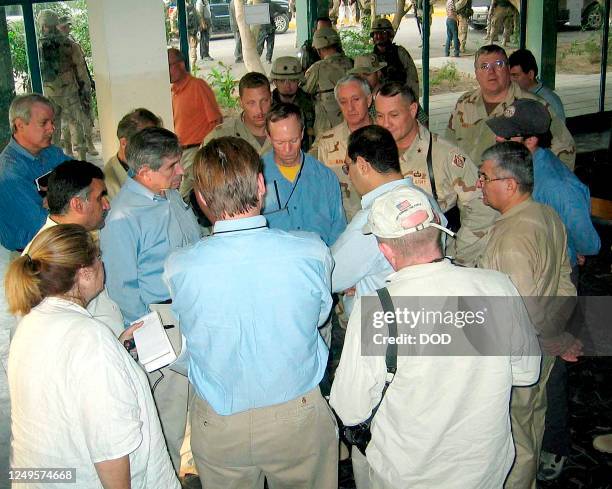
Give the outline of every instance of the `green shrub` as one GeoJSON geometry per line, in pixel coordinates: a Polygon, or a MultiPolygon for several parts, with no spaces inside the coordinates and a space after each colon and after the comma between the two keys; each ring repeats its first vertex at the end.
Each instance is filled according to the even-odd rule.
{"type": "Polygon", "coordinates": [[[370,39],[369,29],[359,28],[349,28],[341,29],[339,33],[340,35],[343,50],[346,55],[352,58],[359,55],[368,54],[372,52],[373,46],[370,39]]]}
{"type": "Polygon", "coordinates": [[[459,82],[461,78],[460,74],[455,63],[451,62],[447,62],[432,76],[430,78],[430,85],[433,86],[440,85],[443,81],[447,81],[451,84],[459,82]]]}
{"type": "Polygon", "coordinates": [[[226,65],[222,62],[217,62],[218,67],[212,67],[210,72],[207,77],[208,80],[214,90],[217,101],[221,107],[228,108],[236,108],[238,105],[238,101],[234,93],[237,80],[234,77],[229,66],[226,65]]]}

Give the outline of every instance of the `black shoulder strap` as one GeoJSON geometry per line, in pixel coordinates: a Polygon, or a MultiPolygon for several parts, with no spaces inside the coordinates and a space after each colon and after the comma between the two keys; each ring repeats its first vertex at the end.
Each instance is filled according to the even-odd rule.
{"type": "MultiPolygon", "coordinates": [[[[386,287],[377,290],[377,293],[383,307],[385,313],[391,312],[392,314],[393,320],[388,323],[389,337],[397,337],[397,324],[395,320],[395,313],[393,303],[390,295],[386,287]]],[[[397,369],[397,349],[398,351],[397,343],[394,342],[387,345],[386,356],[386,360],[387,372],[390,373],[395,374],[397,369]]]]}
{"type": "Polygon", "coordinates": [[[429,146],[427,156],[427,165],[432,195],[437,202],[438,200],[437,192],[436,189],[435,178],[433,170],[432,157],[432,146],[433,141],[431,131],[429,137],[429,146]]]}

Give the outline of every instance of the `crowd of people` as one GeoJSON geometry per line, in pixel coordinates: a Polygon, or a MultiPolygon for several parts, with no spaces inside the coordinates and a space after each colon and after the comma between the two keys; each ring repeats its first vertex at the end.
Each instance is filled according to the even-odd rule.
{"type": "Polygon", "coordinates": [[[522,58],[513,63],[500,45],[483,45],[473,57],[478,88],[459,97],[444,137],[430,131],[419,103],[419,80],[408,50],[393,43],[393,27],[384,19],[374,22],[374,53],[352,60],[345,55],[329,19],[319,19],[312,45],[320,59],[305,71],[298,57],[274,59],[270,77],[252,72],[242,76],[237,90],[241,113],[224,118],[208,83],[189,74],[181,51],[167,50],[175,132],[163,128],[160,118],[144,107],[129,111],[117,125],[118,152],[102,169],[86,161],[71,160],[53,141],[57,122],[54,102],[36,93],[15,97],[9,111],[13,137],[0,155],[0,264],[4,279],[1,333],[14,328],[8,359],[12,467],[74,467],[79,487],[178,489],[182,445],[189,425],[191,452],[204,488],[299,488],[336,489],[339,464],[348,444],[357,488],[536,488],[536,478],[556,478],[569,451],[565,365],[582,355],[582,343],[566,329],[566,311],[555,299],[576,297],[576,279],[586,256],[599,253],[600,241],[590,219],[589,189],[574,176],[575,144],[557,109],[532,91],[538,70],[522,58]],[[508,298],[496,336],[485,329],[469,342],[470,354],[431,355],[418,343],[408,355],[388,346],[376,355],[363,353],[372,339],[372,314],[386,313],[391,339],[403,298],[441,298],[508,298]],[[169,303],[177,321],[168,331],[183,338],[188,377],[168,366],[147,374],[130,354],[132,337],[153,304],[169,303]],[[507,340],[502,354],[480,355],[479,344],[486,337],[507,340]],[[353,434],[367,422],[370,432],[362,444],[353,434]],[[545,427],[563,436],[546,437],[545,427]]]}

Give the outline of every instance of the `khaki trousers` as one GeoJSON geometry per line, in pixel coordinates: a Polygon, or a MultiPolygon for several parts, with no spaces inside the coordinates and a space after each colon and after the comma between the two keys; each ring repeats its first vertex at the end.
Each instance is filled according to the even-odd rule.
{"type": "Polygon", "coordinates": [[[510,411],[513,438],[516,452],[515,460],[504,486],[505,489],[536,489],[536,476],[545,424],[546,402],[546,385],[556,357],[543,356],[541,370],[540,379],[535,385],[528,387],[513,387],[512,392],[510,411]]]}
{"type": "Polygon", "coordinates": [[[318,387],[303,395],[285,403],[226,416],[218,415],[208,403],[196,395],[193,400],[190,411],[191,427],[191,446],[195,462],[203,487],[207,489],[231,489],[264,488],[264,477],[270,489],[338,489],[338,438],[336,421],[318,387]]]}
{"type": "Polygon", "coordinates": [[[194,181],[193,174],[193,165],[196,153],[200,148],[196,146],[183,150],[183,151],[180,163],[184,171],[184,175],[179,190],[182,198],[188,202],[190,193],[193,188],[194,181]]]}
{"type": "Polygon", "coordinates": [[[460,51],[465,53],[466,49],[466,45],[468,32],[468,18],[464,17],[465,16],[457,15],[458,27],[458,34],[460,46],[460,51]]]}

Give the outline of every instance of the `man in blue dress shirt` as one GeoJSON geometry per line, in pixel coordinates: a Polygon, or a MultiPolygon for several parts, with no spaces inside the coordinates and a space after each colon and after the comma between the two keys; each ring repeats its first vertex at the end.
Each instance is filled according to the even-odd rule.
{"type": "MultiPolygon", "coordinates": [[[[164,302],[170,298],[170,294],[162,278],[164,262],[172,250],[198,242],[201,234],[199,226],[190,207],[184,203],[178,191],[184,172],[180,163],[182,152],[176,135],[164,128],[151,127],[142,130],[130,138],[126,156],[132,177],[126,181],[113,201],[113,206],[100,233],[101,250],[106,272],[106,284],[110,297],[119,305],[127,325],[150,312],[148,304],[164,302]]],[[[149,375],[152,384],[161,378],[153,393],[172,462],[177,473],[180,465],[180,448],[184,439],[187,411],[188,383],[185,377],[165,367],[149,375]]]]}
{"type": "Polygon", "coordinates": [[[49,100],[39,94],[27,94],[16,97],[10,105],[9,116],[12,129],[12,138],[0,155],[0,190],[2,197],[0,201],[0,242],[4,248],[12,251],[21,250],[26,246],[44,223],[49,213],[43,206],[43,200],[37,189],[36,179],[48,173],[62,162],[69,159],[62,150],[51,143],[55,127],[53,104],[49,100]]]}
{"type": "Polygon", "coordinates": [[[332,304],[330,285],[333,262],[329,250],[319,238],[312,234],[269,229],[261,210],[266,189],[260,156],[245,140],[233,137],[223,137],[211,141],[197,153],[193,167],[196,193],[204,212],[214,223],[213,234],[192,247],[174,252],[166,262],[165,275],[173,300],[173,308],[186,338],[189,361],[189,380],[197,392],[191,408],[191,447],[203,487],[214,489],[261,487],[265,477],[280,487],[337,488],[338,449],[335,420],[319,389],[328,358],[328,350],[318,330],[328,317],[332,304]]]}
{"type": "MultiPolygon", "coordinates": [[[[602,244],[590,218],[590,190],[549,149],[552,137],[550,131],[551,118],[549,112],[539,102],[529,99],[518,99],[506,108],[504,115],[485,121],[496,135],[496,141],[512,140],[522,143],[531,153],[533,161],[534,185],[532,196],[534,200],[552,207],[559,215],[566,228],[568,254],[572,268],[572,280],[577,287],[578,266],[584,264],[585,255],[597,255],[602,244]]],[[[558,478],[562,471],[564,463],[571,450],[571,442],[568,421],[567,392],[567,374],[565,361],[557,357],[546,386],[548,401],[546,416],[546,423],[538,472],[538,480],[552,480],[558,478]]]]}
{"type": "Polygon", "coordinates": [[[310,231],[316,233],[328,246],[334,243],[346,226],[339,181],[334,172],[314,158],[300,150],[304,126],[303,118],[300,109],[296,105],[287,103],[278,103],[271,109],[266,118],[266,128],[274,149],[263,156],[264,167],[263,171],[266,187],[266,193],[262,213],[266,218],[270,227],[287,231],[291,230],[310,231]]]}

